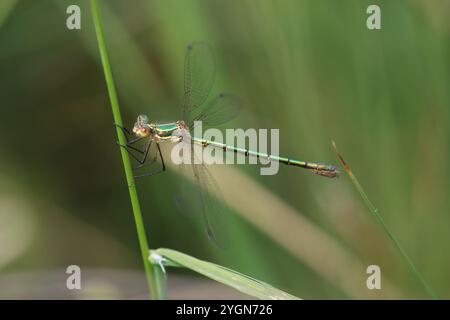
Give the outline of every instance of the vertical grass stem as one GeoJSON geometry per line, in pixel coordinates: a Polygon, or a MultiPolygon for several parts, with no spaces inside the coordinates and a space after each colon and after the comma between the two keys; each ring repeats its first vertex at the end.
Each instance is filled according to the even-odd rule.
{"type": "MultiPolygon", "coordinates": [[[[133,211],[137,232],[141,252],[147,279],[149,290],[152,298],[157,299],[162,299],[161,293],[162,291],[157,288],[165,282],[165,278],[157,279],[158,275],[153,268],[148,258],[149,254],[148,244],[139,201],[136,188],[131,164],[129,156],[125,149],[121,147],[121,153],[133,211]]],[[[122,119],[114,83],[112,74],[101,22],[99,8],[97,0],[91,0],[91,6],[94,22],[98,45],[111,105],[114,121],[118,125],[122,126],[122,119]]],[[[117,128],[116,129],[119,142],[122,146],[126,144],[126,139],[121,129],[117,128]]]]}

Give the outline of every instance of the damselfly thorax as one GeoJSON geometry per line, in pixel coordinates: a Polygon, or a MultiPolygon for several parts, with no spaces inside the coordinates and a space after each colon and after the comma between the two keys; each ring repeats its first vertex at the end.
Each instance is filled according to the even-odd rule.
{"type": "Polygon", "coordinates": [[[148,137],[150,139],[157,142],[167,141],[174,142],[180,142],[185,134],[189,133],[189,129],[186,125],[184,121],[180,120],[180,121],[164,123],[148,123],[148,117],[145,115],[139,115],[135,124],[133,128],[133,131],[137,137],[146,138],[148,137]]]}

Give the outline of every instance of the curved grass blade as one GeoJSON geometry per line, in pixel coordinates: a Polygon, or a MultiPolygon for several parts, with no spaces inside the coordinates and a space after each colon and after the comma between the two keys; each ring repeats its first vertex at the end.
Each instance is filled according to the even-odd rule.
{"type": "Polygon", "coordinates": [[[218,282],[231,287],[243,293],[260,299],[273,300],[299,300],[301,299],[278,289],[266,283],[253,278],[233,270],[216,264],[201,260],[180,252],[171,249],[159,248],[161,249],[152,250],[152,254],[154,257],[155,253],[163,258],[163,264],[167,266],[182,267],[192,270],[218,282]]]}

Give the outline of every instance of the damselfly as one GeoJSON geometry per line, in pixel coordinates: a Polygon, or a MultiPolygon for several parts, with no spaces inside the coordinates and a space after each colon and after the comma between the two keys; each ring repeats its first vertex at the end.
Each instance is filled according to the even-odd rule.
{"type": "MultiPolygon", "coordinates": [[[[244,148],[240,148],[222,143],[191,136],[192,129],[195,121],[202,121],[202,125],[211,126],[217,126],[230,120],[238,114],[241,106],[241,99],[229,93],[221,93],[209,103],[205,104],[213,83],[215,74],[215,65],[214,56],[211,48],[206,42],[194,42],[186,47],[184,70],[184,95],[182,105],[182,120],[166,123],[151,123],[146,115],[139,115],[132,130],[134,137],[130,140],[128,136],[132,134],[126,129],[121,127],[127,136],[127,142],[126,147],[130,154],[139,164],[135,169],[140,168],[145,165],[157,162],[158,154],[161,166],[157,169],[135,177],[139,178],[153,175],[165,171],[166,167],[159,143],[168,141],[175,143],[189,143],[190,146],[199,145],[205,148],[209,147],[218,148],[224,151],[242,154],[246,157],[252,156],[270,161],[278,161],[283,164],[305,168],[319,175],[327,177],[335,177],[339,174],[337,167],[332,165],[296,160],[255,151],[244,148]],[[150,148],[154,141],[157,148],[155,157],[147,161],[150,148]],[[137,148],[135,144],[143,139],[147,139],[144,149],[137,148]],[[132,151],[140,153],[142,157],[136,156],[132,151]]],[[[223,228],[222,223],[213,221],[220,221],[217,206],[213,207],[206,189],[216,186],[205,165],[194,160],[195,152],[191,152],[191,166],[200,198],[202,215],[207,231],[208,236],[220,244],[217,234],[219,228],[223,228]]]]}

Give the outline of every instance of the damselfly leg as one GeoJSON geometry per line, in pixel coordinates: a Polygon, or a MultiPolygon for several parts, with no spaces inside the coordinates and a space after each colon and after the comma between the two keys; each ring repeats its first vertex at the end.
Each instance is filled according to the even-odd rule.
{"type": "MultiPolygon", "coordinates": [[[[126,145],[127,146],[121,145],[119,141],[116,141],[117,145],[124,147],[128,149],[131,149],[142,154],[144,153],[144,151],[137,148],[132,145],[144,139],[143,137],[136,137],[130,141],[129,138],[131,135],[128,129],[119,125],[115,123],[114,122],[114,126],[122,130],[122,132],[123,132],[127,142],[126,145]]],[[[130,156],[131,155],[136,159],[133,154],[130,153],[130,156]]]]}
{"type": "MultiPolygon", "coordinates": [[[[161,161],[161,168],[157,169],[147,173],[135,176],[136,179],[155,175],[165,171],[166,169],[164,161],[160,147],[159,143],[156,143],[157,149],[157,153],[152,161],[152,163],[156,162],[156,158],[158,153],[161,161]]],[[[137,167],[140,168],[143,166],[143,165],[139,166],[137,167]]]]}
{"type": "Polygon", "coordinates": [[[145,145],[144,150],[142,150],[134,146],[133,145],[145,138],[137,137],[131,140],[129,140],[130,133],[128,129],[117,124],[113,124],[122,130],[125,136],[127,141],[126,145],[123,145],[118,142],[117,143],[119,146],[125,148],[129,154],[133,159],[139,163],[139,164],[132,169],[135,171],[144,167],[149,166],[157,162],[157,157],[159,153],[161,161],[161,167],[148,173],[140,175],[134,176],[137,178],[154,175],[161,172],[165,171],[165,166],[160,147],[156,142],[157,148],[155,155],[152,159],[148,161],[148,157],[151,147],[153,140],[149,137],[145,145]],[[139,159],[131,150],[141,153],[143,158],[139,159]]]}

